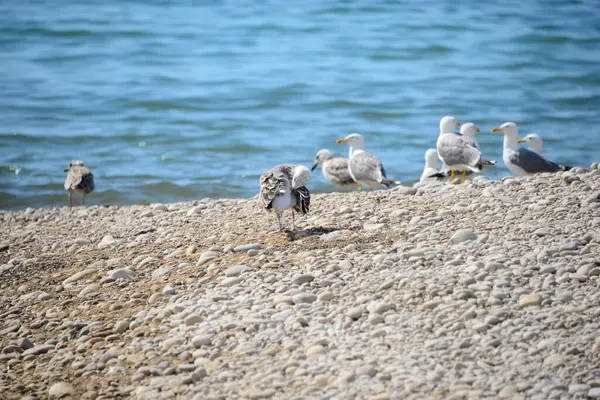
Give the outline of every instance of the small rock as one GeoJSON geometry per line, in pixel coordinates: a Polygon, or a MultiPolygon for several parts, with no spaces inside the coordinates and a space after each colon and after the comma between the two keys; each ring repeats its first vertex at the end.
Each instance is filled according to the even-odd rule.
{"type": "Polygon", "coordinates": [[[120,268],[112,271],[108,272],[108,277],[115,280],[119,279],[123,279],[124,280],[129,281],[133,280],[133,276],[134,272],[131,269],[127,268],[120,268]]]}
{"type": "Polygon", "coordinates": [[[326,351],[325,347],[319,344],[315,344],[317,345],[310,346],[306,351],[306,356],[311,356],[324,354],[326,351]]]}
{"type": "Polygon", "coordinates": [[[78,295],[79,297],[83,297],[91,295],[96,295],[100,288],[101,287],[97,284],[90,284],[85,287],[80,291],[78,295]]]}
{"type": "Polygon", "coordinates": [[[26,350],[22,353],[23,357],[24,357],[31,354],[33,355],[37,355],[46,353],[49,351],[54,349],[55,347],[54,345],[46,344],[42,344],[26,350]]]}
{"type": "Polygon", "coordinates": [[[538,306],[540,305],[542,300],[540,295],[533,293],[531,293],[521,298],[519,302],[520,307],[523,308],[531,306],[538,306]]]}
{"type": "Polygon", "coordinates": [[[18,345],[21,349],[26,350],[33,348],[34,346],[30,340],[26,338],[22,338],[17,341],[17,347],[18,345]]]}
{"type": "Polygon", "coordinates": [[[317,300],[317,296],[313,294],[301,292],[291,297],[294,304],[308,303],[312,303],[317,300]]]}
{"type": "Polygon", "coordinates": [[[327,291],[320,293],[318,296],[318,301],[323,302],[332,300],[334,297],[333,293],[329,291],[327,291]]]}
{"type": "Polygon", "coordinates": [[[452,237],[451,238],[451,242],[452,242],[456,244],[464,242],[476,240],[477,239],[477,235],[472,231],[467,229],[462,229],[457,231],[456,231],[452,237]]]}
{"type": "Polygon", "coordinates": [[[207,335],[198,335],[192,338],[192,344],[195,348],[199,348],[202,346],[208,346],[212,344],[212,340],[211,336],[207,335]]]}
{"type": "Polygon", "coordinates": [[[64,382],[57,382],[51,386],[48,393],[50,398],[63,398],[69,396],[74,396],[75,392],[74,388],[71,384],[64,382]]]}
{"type": "Polygon", "coordinates": [[[295,274],[292,278],[292,283],[297,285],[301,285],[305,283],[308,283],[314,280],[314,276],[310,274],[295,274]]]}
{"type": "Polygon", "coordinates": [[[167,276],[169,273],[170,275],[171,270],[172,269],[164,267],[162,268],[158,268],[153,271],[151,275],[153,279],[162,278],[160,277],[167,276]]]}
{"type": "Polygon", "coordinates": [[[90,268],[83,271],[76,273],[62,282],[63,285],[66,285],[77,282],[88,276],[96,273],[98,269],[94,268],[90,268]]]}
{"type": "Polygon", "coordinates": [[[220,283],[224,286],[230,287],[238,284],[242,282],[244,280],[240,277],[229,277],[224,279],[222,279],[224,280],[220,283]]]}
{"type": "Polygon", "coordinates": [[[252,244],[248,244],[234,247],[233,250],[235,252],[246,252],[250,250],[255,249],[257,250],[261,248],[261,245],[258,243],[254,243],[252,244]]]}
{"type": "Polygon", "coordinates": [[[197,314],[189,314],[184,320],[184,324],[188,326],[196,324],[201,322],[202,320],[202,318],[197,314]]]}
{"type": "Polygon", "coordinates": [[[594,387],[589,390],[587,394],[588,398],[600,398],[600,387],[594,387]]]}
{"type": "Polygon", "coordinates": [[[228,277],[236,277],[240,275],[246,271],[247,267],[244,265],[236,265],[227,269],[226,273],[224,274],[228,277]]]}
{"type": "Polygon", "coordinates": [[[216,258],[217,258],[218,254],[216,252],[212,251],[207,251],[202,253],[197,262],[197,266],[200,266],[216,258]]]}
{"type": "Polygon", "coordinates": [[[540,273],[545,274],[551,274],[556,273],[556,268],[552,266],[542,266],[540,269],[540,273]]]}
{"type": "Polygon", "coordinates": [[[121,320],[116,323],[113,329],[113,332],[118,333],[122,333],[128,330],[129,330],[130,322],[132,322],[128,319],[124,319],[126,320],[121,320]]]}
{"type": "Polygon", "coordinates": [[[109,235],[105,236],[104,236],[101,241],[97,244],[97,248],[99,249],[103,249],[111,246],[114,244],[118,243],[118,242],[113,236],[109,235]]]}
{"type": "Polygon", "coordinates": [[[162,204],[156,204],[151,208],[156,212],[163,212],[168,211],[168,207],[162,204]]]}
{"type": "Polygon", "coordinates": [[[175,294],[175,288],[171,285],[168,284],[163,288],[162,293],[166,295],[171,295],[175,294]]]}
{"type": "Polygon", "coordinates": [[[358,320],[362,315],[363,311],[363,308],[359,306],[355,307],[353,307],[347,310],[346,315],[347,316],[352,319],[354,320],[358,320]]]}

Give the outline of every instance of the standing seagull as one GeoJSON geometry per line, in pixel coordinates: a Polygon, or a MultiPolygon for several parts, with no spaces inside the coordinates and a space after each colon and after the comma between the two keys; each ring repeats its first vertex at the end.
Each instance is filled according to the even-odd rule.
{"type": "Polygon", "coordinates": [[[462,171],[461,183],[465,181],[467,172],[477,172],[481,171],[481,153],[471,140],[450,130],[450,126],[458,126],[461,124],[452,117],[444,117],[440,124],[440,135],[437,141],[437,149],[439,157],[451,172],[451,181],[455,180],[455,171],[462,171]]]}
{"type": "Polygon", "coordinates": [[[528,143],[528,149],[536,153],[541,155],[542,153],[543,142],[541,138],[536,134],[535,133],[531,133],[529,134],[523,138],[517,140],[518,143],[528,143]]]}
{"type": "MultiPolygon", "coordinates": [[[[477,133],[480,133],[480,129],[472,122],[468,122],[461,125],[460,133],[466,138],[469,138],[473,143],[476,148],[481,151],[476,136],[477,133]]],[[[496,161],[492,160],[482,159],[481,162],[482,165],[496,165],[496,161]]]]}
{"type": "Polygon", "coordinates": [[[571,167],[560,165],[548,160],[536,152],[520,147],[517,140],[518,130],[517,125],[513,122],[507,122],[498,127],[493,129],[492,132],[502,132],[504,136],[503,160],[507,168],[516,175],[523,176],[532,175],[537,173],[565,171],[571,169],[571,167]]]}
{"type": "Polygon", "coordinates": [[[315,162],[311,170],[315,170],[320,164],[322,167],[322,174],[327,180],[339,189],[357,188],[359,185],[354,180],[350,174],[348,165],[349,161],[347,158],[334,156],[328,149],[321,149],[316,155],[315,162]]]}
{"type": "Polygon", "coordinates": [[[362,185],[368,186],[371,192],[374,186],[383,186],[387,188],[395,184],[399,184],[399,181],[393,181],[387,178],[384,168],[380,160],[372,154],[364,151],[364,141],[361,135],[357,133],[352,133],[344,138],[336,140],[338,144],[344,143],[348,143],[349,147],[349,172],[351,176],[359,185],[359,191],[362,191],[362,185]]]}
{"type": "Polygon", "coordinates": [[[68,172],[64,185],[65,190],[68,191],[68,206],[72,208],[72,193],[77,193],[82,195],[82,205],[85,205],[85,196],[91,193],[95,188],[93,175],[84,164],[83,161],[75,160],[69,164],[69,168],[65,169],[64,172],[68,172]]]}
{"type": "Polygon", "coordinates": [[[307,167],[284,164],[281,164],[265,172],[260,176],[259,181],[261,187],[260,194],[261,201],[269,213],[274,207],[277,217],[280,231],[283,231],[281,221],[281,217],[285,209],[291,208],[292,216],[292,230],[295,230],[294,210],[304,215],[308,213],[310,204],[310,195],[309,191],[305,186],[310,178],[310,172],[307,167]]]}
{"type": "Polygon", "coordinates": [[[422,174],[420,178],[420,182],[422,182],[442,179],[448,177],[447,172],[443,172],[438,169],[438,155],[436,149],[430,148],[425,153],[425,163],[424,168],[422,174]]]}

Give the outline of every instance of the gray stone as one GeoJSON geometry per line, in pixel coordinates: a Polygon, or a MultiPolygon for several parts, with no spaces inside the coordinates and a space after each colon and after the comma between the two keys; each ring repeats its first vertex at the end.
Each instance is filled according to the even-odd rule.
{"type": "Polygon", "coordinates": [[[122,279],[128,281],[133,280],[134,273],[131,269],[127,268],[121,268],[108,272],[108,277],[111,279],[117,280],[118,279],[122,279]]]}
{"type": "Polygon", "coordinates": [[[451,236],[451,241],[456,244],[464,242],[476,240],[477,239],[477,235],[472,231],[467,229],[463,229],[456,231],[452,237],[451,236]]]}
{"type": "Polygon", "coordinates": [[[17,341],[17,347],[18,345],[21,349],[26,350],[33,348],[34,346],[30,340],[26,338],[22,338],[17,341]]]}
{"type": "Polygon", "coordinates": [[[292,283],[298,285],[302,285],[302,284],[311,282],[314,280],[314,276],[310,274],[295,274],[292,278],[292,283]]]}
{"type": "Polygon", "coordinates": [[[153,271],[151,275],[153,279],[156,279],[169,275],[171,271],[171,269],[166,267],[161,267],[163,268],[158,268],[153,271]]]}
{"type": "Polygon", "coordinates": [[[118,333],[122,333],[127,331],[128,329],[129,331],[130,322],[132,322],[128,319],[123,319],[125,320],[121,320],[116,323],[113,329],[113,332],[118,333]]]}
{"type": "Polygon", "coordinates": [[[63,285],[67,285],[73,283],[75,283],[89,276],[90,275],[95,274],[98,270],[95,268],[89,268],[87,269],[76,273],[63,281],[63,285]]]}
{"type": "Polygon", "coordinates": [[[313,294],[301,292],[292,296],[292,300],[294,304],[308,303],[312,303],[317,300],[317,296],[313,294]]]}
{"type": "Polygon", "coordinates": [[[78,295],[79,297],[83,297],[92,295],[96,295],[100,289],[100,286],[97,284],[90,284],[85,287],[80,291],[78,295]]]}
{"type": "Polygon", "coordinates": [[[210,346],[212,343],[212,339],[210,335],[198,335],[192,338],[192,344],[195,348],[199,348],[203,346],[210,346]]]}
{"type": "Polygon", "coordinates": [[[236,265],[227,269],[225,273],[226,277],[236,277],[240,275],[246,271],[247,267],[244,265],[236,265]]]}
{"type": "Polygon", "coordinates": [[[50,388],[48,392],[49,397],[58,399],[63,398],[69,396],[74,396],[75,392],[74,387],[70,384],[65,382],[58,382],[53,384],[50,388]]]}
{"type": "Polygon", "coordinates": [[[37,355],[46,353],[50,351],[50,350],[54,350],[55,346],[55,345],[46,344],[42,344],[26,350],[22,353],[23,357],[24,357],[31,354],[32,355],[37,355]]]}
{"type": "Polygon", "coordinates": [[[201,322],[202,321],[202,317],[201,319],[200,315],[194,313],[189,315],[184,319],[184,324],[188,326],[196,324],[201,322]]]}
{"type": "Polygon", "coordinates": [[[353,307],[347,310],[345,315],[354,320],[358,320],[362,315],[363,311],[363,308],[360,306],[356,306],[358,307],[353,307]]]}
{"type": "Polygon", "coordinates": [[[258,243],[251,243],[253,244],[249,244],[237,246],[233,248],[233,251],[236,252],[246,252],[250,250],[256,249],[257,250],[261,249],[261,245],[258,243]]]}

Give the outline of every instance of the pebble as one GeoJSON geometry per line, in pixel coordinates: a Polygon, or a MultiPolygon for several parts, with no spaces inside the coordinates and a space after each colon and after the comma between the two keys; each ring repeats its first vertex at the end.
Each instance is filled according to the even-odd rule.
{"type": "Polygon", "coordinates": [[[164,286],[163,290],[162,288],[162,293],[165,295],[172,295],[176,293],[175,288],[171,285],[167,284],[169,285],[164,286]]]}
{"type": "Polygon", "coordinates": [[[197,266],[200,266],[205,264],[217,258],[218,254],[216,252],[212,251],[206,251],[201,254],[197,262],[197,266]]]}
{"type": "Polygon", "coordinates": [[[30,349],[34,347],[33,343],[28,339],[26,338],[22,338],[18,340],[17,341],[17,346],[24,350],[26,350],[30,349]]]}
{"type": "Polygon", "coordinates": [[[302,285],[302,284],[311,282],[314,280],[314,276],[310,274],[295,274],[292,278],[292,283],[298,285],[302,285]]]}
{"type": "Polygon", "coordinates": [[[113,332],[118,333],[123,333],[129,330],[130,324],[131,321],[128,319],[123,319],[125,320],[121,320],[116,323],[113,329],[113,332]]]}
{"type": "Polygon", "coordinates": [[[456,244],[464,242],[476,240],[477,239],[477,235],[472,231],[467,229],[461,229],[457,231],[456,231],[451,238],[451,242],[455,243],[456,244]]]}
{"type": "Polygon", "coordinates": [[[202,320],[202,318],[197,314],[189,314],[184,320],[184,324],[188,326],[196,324],[201,322],[202,320]]]}
{"type": "Polygon", "coordinates": [[[100,289],[100,285],[96,284],[90,284],[85,287],[79,292],[78,296],[81,297],[92,295],[96,295],[97,293],[100,289]]]}
{"type": "Polygon", "coordinates": [[[315,302],[317,300],[317,296],[313,294],[309,293],[305,293],[301,292],[292,296],[292,300],[294,304],[311,303],[315,302]]]}
{"type": "Polygon", "coordinates": [[[158,268],[153,271],[151,275],[153,279],[156,279],[169,275],[172,269],[164,267],[162,268],[158,268]]]}
{"type": "Polygon", "coordinates": [[[89,268],[82,271],[76,273],[71,276],[63,281],[63,285],[67,285],[70,284],[75,283],[93,274],[97,273],[98,270],[95,268],[89,268]]]}
{"type": "Polygon", "coordinates": [[[317,345],[310,346],[306,351],[306,356],[312,356],[324,354],[326,353],[326,348],[319,344],[315,344],[317,345]]]}
{"type": "Polygon", "coordinates": [[[347,310],[345,315],[354,320],[358,320],[362,315],[363,311],[363,308],[359,306],[355,307],[353,307],[347,310]]]}
{"type": "Polygon", "coordinates": [[[589,389],[588,394],[587,392],[587,397],[593,399],[600,398],[600,387],[596,387],[589,389]]]}
{"type": "Polygon", "coordinates": [[[537,306],[541,305],[542,300],[541,296],[535,293],[532,293],[525,296],[520,299],[519,304],[521,308],[525,308],[531,306],[537,306]]]}
{"type": "Polygon", "coordinates": [[[60,399],[69,396],[75,396],[75,391],[74,387],[70,384],[65,382],[57,382],[52,385],[49,390],[48,394],[50,398],[56,398],[60,399]]]}
{"type": "Polygon", "coordinates": [[[97,248],[99,249],[103,249],[109,247],[119,242],[111,235],[107,235],[102,238],[102,240],[97,244],[97,248]]]}
{"type": "Polygon", "coordinates": [[[41,344],[43,345],[38,345],[28,349],[23,352],[22,355],[24,357],[28,355],[38,355],[43,354],[55,349],[55,345],[45,344],[41,344]]]}
{"type": "Polygon", "coordinates": [[[209,346],[212,344],[212,340],[211,336],[207,335],[198,335],[192,338],[192,344],[195,348],[199,348],[203,346],[209,346]]]}
{"type": "Polygon", "coordinates": [[[233,249],[234,252],[246,252],[250,250],[257,250],[261,249],[261,245],[258,243],[251,243],[253,244],[248,244],[239,246],[235,246],[233,249]]]}
{"type": "Polygon", "coordinates": [[[236,277],[240,275],[246,271],[247,267],[244,265],[236,265],[227,269],[226,273],[225,273],[227,277],[236,277]]]}
{"type": "Polygon", "coordinates": [[[131,269],[127,268],[120,268],[108,272],[108,277],[115,280],[119,279],[123,279],[124,280],[129,281],[133,280],[134,273],[131,269]]]}
{"type": "Polygon", "coordinates": [[[221,281],[221,285],[228,287],[230,287],[238,284],[242,282],[243,280],[243,278],[239,277],[227,277],[221,281]]]}

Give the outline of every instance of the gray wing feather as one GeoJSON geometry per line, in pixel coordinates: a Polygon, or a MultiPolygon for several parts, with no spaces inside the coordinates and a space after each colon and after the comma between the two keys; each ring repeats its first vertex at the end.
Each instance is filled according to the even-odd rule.
{"type": "Polygon", "coordinates": [[[350,159],[349,164],[353,174],[357,181],[367,180],[381,182],[385,176],[385,172],[382,163],[377,157],[367,152],[362,152],[357,154],[350,159]]]}
{"type": "Polygon", "coordinates": [[[481,153],[473,144],[471,140],[465,140],[464,137],[449,133],[443,135],[440,139],[437,147],[438,153],[445,163],[450,166],[462,164],[474,167],[480,162],[481,157],[481,153]]]}
{"type": "Polygon", "coordinates": [[[524,170],[529,173],[556,172],[565,170],[565,168],[551,161],[536,153],[525,148],[521,147],[518,151],[512,153],[509,157],[510,162],[520,167],[524,170]]]}
{"type": "Polygon", "coordinates": [[[349,161],[347,158],[339,157],[335,157],[327,161],[326,170],[329,175],[329,179],[331,179],[332,183],[340,185],[346,185],[356,183],[353,179],[348,170],[348,165],[349,161]]]}
{"type": "Polygon", "coordinates": [[[80,166],[75,166],[70,169],[67,176],[64,186],[66,191],[76,190],[80,190],[88,194],[92,192],[95,187],[93,175],[86,167],[80,166]]]}

